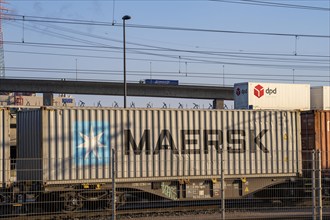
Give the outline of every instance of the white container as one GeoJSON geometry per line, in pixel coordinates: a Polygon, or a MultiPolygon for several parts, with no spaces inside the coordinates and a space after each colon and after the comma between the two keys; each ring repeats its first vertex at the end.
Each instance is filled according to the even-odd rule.
{"type": "Polygon", "coordinates": [[[330,86],[321,86],[319,87],[312,87],[311,90],[311,109],[324,110],[330,110],[330,86]]]}
{"type": "Polygon", "coordinates": [[[118,183],[125,182],[178,179],[183,178],[195,179],[218,178],[221,173],[221,154],[223,149],[224,167],[226,178],[255,177],[272,177],[295,176],[302,171],[301,158],[301,138],[300,111],[220,110],[181,110],[151,109],[65,108],[48,107],[36,110],[19,112],[17,119],[18,145],[17,174],[18,181],[39,180],[47,185],[77,183],[102,182],[111,182],[111,148],[116,149],[116,179],[118,183]]]}
{"type": "Polygon", "coordinates": [[[244,83],[238,83],[234,85],[234,103],[235,109],[270,109],[279,110],[283,109],[288,110],[310,110],[310,84],[288,84],[268,83],[246,82],[244,83]]]}

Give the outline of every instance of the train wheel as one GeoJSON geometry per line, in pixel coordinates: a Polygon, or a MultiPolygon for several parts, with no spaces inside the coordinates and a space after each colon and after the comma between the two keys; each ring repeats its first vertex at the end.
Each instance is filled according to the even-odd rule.
{"type": "Polygon", "coordinates": [[[116,206],[118,208],[122,206],[126,203],[126,197],[124,193],[120,193],[117,198],[118,198],[116,206]]]}
{"type": "Polygon", "coordinates": [[[66,193],[63,195],[64,199],[64,204],[63,209],[64,211],[68,211],[70,212],[78,210],[83,207],[83,203],[81,199],[82,198],[79,198],[77,193],[73,192],[68,192],[70,193],[66,193]]]}
{"type": "Polygon", "coordinates": [[[106,198],[105,205],[105,209],[108,210],[112,210],[112,206],[113,202],[112,195],[111,191],[109,191],[107,197],[106,198]]]}
{"type": "MultiPolygon", "coordinates": [[[[123,193],[117,193],[116,198],[116,209],[120,207],[125,204],[126,200],[125,198],[125,194],[123,193]]],[[[110,191],[107,196],[106,200],[105,209],[108,210],[112,210],[113,207],[112,206],[113,202],[112,195],[111,191],[110,191]]]]}

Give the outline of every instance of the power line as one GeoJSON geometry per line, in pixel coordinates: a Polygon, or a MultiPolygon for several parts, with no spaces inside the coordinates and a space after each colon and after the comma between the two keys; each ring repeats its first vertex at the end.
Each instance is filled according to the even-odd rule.
{"type": "MultiPolygon", "coordinates": [[[[203,59],[198,57],[188,58],[189,57],[185,58],[186,61],[193,62],[193,61],[200,64],[204,63],[205,64],[219,64],[224,65],[222,64],[231,65],[242,66],[263,67],[271,68],[284,69],[291,69],[293,68],[303,70],[311,70],[328,71],[329,67],[330,66],[324,65],[323,66],[317,65],[319,66],[313,65],[314,66],[308,65],[298,65],[290,64],[292,65],[274,64],[253,63],[228,62],[226,61],[219,61],[215,60],[203,59]]],[[[47,45],[56,46],[60,46],[62,47],[67,45],[63,44],[55,44],[35,43],[30,43],[26,42],[23,44],[19,42],[18,41],[19,44],[24,45],[30,44],[33,45],[40,45],[44,46],[47,45]]],[[[158,56],[172,58],[177,58],[176,56],[172,55],[166,55],[150,53],[138,52],[138,54],[149,54],[154,56],[158,56]]],[[[86,48],[93,48],[94,46],[79,45],[86,48]]],[[[74,45],[68,45],[71,47],[74,45]]]]}
{"type": "MultiPolygon", "coordinates": [[[[49,28],[55,29],[61,31],[70,32],[68,33],[80,35],[86,37],[86,36],[107,41],[111,41],[122,44],[122,40],[112,39],[112,38],[95,35],[79,31],[61,27],[50,25],[45,25],[48,29],[45,30],[31,26],[35,29],[30,28],[30,30],[45,34],[52,36],[61,37],[65,39],[77,42],[82,42],[87,44],[94,45],[95,48],[100,47],[108,49],[112,48],[116,49],[120,49],[121,47],[108,46],[107,44],[99,43],[85,40],[66,35],[60,34],[57,30],[56,32],[50,31],[49,32],[49,28]]],[[[135,43],[128,41],[127,44],[139,46],[147,48],[129,48],[132,50],[138,50],[163,51],[180,52],[201,54],[208,55],[221,55],[228,54],[262,56],[293,56],[293,54],[283,53],[276,53],[254,52],[245,52],[241,51],[237,52],[214,51],[196,50],[187,50],[179,49],[164,47],[150,45],[138,43],[135,43]]],[[[299,54],[299,57],[303,57],[326,58],[330,58],[330,56],[321,55],[313,54],[299,54]]],[[[65,44],[66,47],[72,46],[77,47],[86,47],[86,45],[69,45],[65,44]]],[[[15,43],[9,41],[6,43],[15,43]]],[[[13,25],[18,27],[18,25],[11,24],[13,25]]],[[[294,53],[295,57],[297,57],[294,53]]]]}
{"type": "MultiPolygon", "coordinates": [[[[296,57],[300,57],[323,58],[329,58],[330,56],[325,55],[305,54],[300,54],[296,56],[294,54],[280,53],[265,53],[243,52],[236,52],[214,51],[210,51],[188,50],[176,49],[166,48],[162,49],[158,48],[139,48],[129,47],[128,50],[154,51],[176,52],[187,53],[192,53],[208,55],[241,55],[264,56],[273,56],[296,57]]],[[[92,45],[70,44],[49,43],[33,42],[24,42],[24,43],[17,41],[4,41],[4,43],[10,45],[31,46],[44,47],[55,48],[79,50],[87,50],[99,52],[109,52],[108,49],[122,50],[122,47],[111,46],[107,46],[103,45],[102,46],[92,45]]],[[[177,59],[177,56],[174,57],[177,59]]]]}
{"type": "MultiPolygon", "coordinates": [[[[70,29],[56,26],[50,25],[45,25],[46,27],[56,29],[62,31],[69,32],[75,34],[81,35],[104,40],[113,41],[118,43],[122,43],[122,40],[111,39],[111,38],[99,36],[97,35],[88,34],[84,32],[77,31],[70,29]]],[[[140,46],[157,49],[157,51],[175,51],[182,52],[199,53],[203,53],[211,55],[217,55],[213,52],[207,52],[199,50],[195,52],[193,51],[185,50],[180,50],[172,48],[168,48],[156,46],[149,45],[137,43],[127,42],[127,44],[133,45],[140,46]]],[[[242,54],[242,52],[238,53],[241,54],[242,54]]],[[[294,54],[295,56],[296,58],[296,54],[294,54]]],[[[256,53],[255,55],[257,55],[256,53]]],[[[262,55],[264,55],[263,53],[262,55]]],[[[287,61],[287,58],[286,59],[287,61]]]]}
{"type": "MultiPolygon", "coordinates": [[[[294,37],[299,36],[297,37],[317,38],[330,38],[330,36],[328,35],[321,35],[303,34],[283,33],[265,32],[261,32],[241,31],[224,30],[208,29],[204,29],[190,28],[174,27],[164,26],[144,25],[139,25],[129,24],[128,27],[134,28],[155,29],[163,30],[182,31],[205,32],[216,33],[218,33],[237,34],[256,35],[276,36],[289,37],[294,37]]],[[[117,26],[119,26],[118,23],[117,26]]]]}
{"type": "MultiPolygon", "coordinates": [[[[50,31],[49,29],[45,30],[34,26],[25,25],[25,29],[26,29],[40,33],[45,34],[51,36],[57,37],[68,40],[81,43],[85,43],[90,45],[105,46],[107,46],[106,45],[91,41],[89,41],[84,39],[78,38],[71,36],[63,34],[61,34],[58,32],[50,31]]],[[[17,25],[16,25],[17,28],[19,26],[17,25]]],[[[25,43],[23,40],[22,43],[25,43]]],[[[13,23],[14,27],[15,25],[13,23]]]]}
{"type": "MultiPolygon", "coordinates": [[[[270,62],[282,62],[287,63],[285,62],[293,63],[291,62],[302,63],[306,63],[317,64],[328,63],[328,60],[302,59],[294,59],[282,58],[260,57],[243,56],[235,55],[221,55],[225,57],[220,58],[222,59],[226,59],[231,60],[231,59],[240,60],[246,60],[248,61],[253,60],[262,61],[264,60],[270,62]]],[[[25,51],[5,50],[6,53],[28,54],[40,55],[59,56],[63,57],[64,56],[72,57],[85,58],[106,59],[115,59],[122,60],[122,57],[105,56],[93,55],[86,55],[67,53],[53,53],[43,52],[25,51]]],[[[173,63],[177,63],[177,61],[175,60],[165,60],[157,59],[137,58],[127,58],[127,60],[143,61],[164,62],[173,63]]],[[[210,59],[210,57],[194,56],[185,56],[183,57],[192,58],[206,58],[210,59]]],[[[199,62],[190,62],[190,64],[193,63],[201,63],[199,62]]],[[[121,51],[117,51],[117,53],[121,53],[121,51]]]]}
{"type": "Polygon", "coordinates": [[[262,6],[275,7],[291,9],[298,9],[311,10],[326,11],[326,12],[330,11],[330,8],[319,7],[303,5],[289,4],[280,3],[274,2],[265,1],[249,0],[210,0],[208,1],[219,2],[229,3],[240,4],[251,5],[262,6]]]}
{"type": "MultiPolygon", "coordinates": [[[[250,66],[268,67],[275,68],[285,68],[308,69],[328,69],[328,66],[315,66],[299,65],[301,66],[293,65],[281,65],[271,64],[249,63],[228,62],[211,60],[210,61],[210,57],[207,57],[206,60],[199,57],[185,56],[185,59],[190,61],[190,63],[194,62],[196,63],[219,64],[241,65],[250,66]]],[[[168,48],[159,47],[142,44],[130,43],[138,46],[151,47],[149,48],[130,48],[131,51],[135,50],[134,51],[139,54],[144,54],[154,56],[159,56],[176,59],[178,57],[175,55],[168,55],[152,53],[144,52],[145,51],[170,52],[191,53],[202,54],[210,56],[224,56],[220,53],[215,51],[200,51],[184,50],[168,48]]],[[[60,34],[57,32],[52,32],[48,30],[46,31],[42,29],[34,27],[37,31],[43,33],[66,39],[72,40],[89,44],[91,45],[71,45],[65,44],[67,45],[62,44],[59,46],[72,47],[81,47],[98,48],[96,47],[102,48],[118,50],[122,47],[111,47],[105,44],[98,43],[90,41],[79,39],[81,38],[75,38],[71,36],[60,34]]],[[[64,30],[71,33],[82,35],[86,35],[84,33],[76,31],[65,29],[64,30]]],[[[280,61],[273,58],[264,57],[259,59],[268,59],[268,61],[278,62],[280,61]]],[[[249,59],[254,60],[258,59],[257,57],[245,57],[245,59],[249,59]]],[[[57,28],[63,31],[64,28],[52,27],[50,28],[57,28]]],[[[99,36],[91,35],[89,36],[99,38],[99,36]]],[[[311,60],[308,62],[316,62],[315,60],[311,60]]],[[[117,42],[122,42],[117,40],[113,40],[117,42]]],[[[108,38],[104,38],[102,39],[109,40],[108,38]]],[[[56,44],[57,48],[60,44],[56,44]]],[[[54,44],[50,45],[53,46],[54,44]]],[[[295,61],[298,62],[298,60],[295,61]]]]}
{"type": "MultiPolygon", "coordinates": [[[[218,33],[235,34],[256,35],[275,36],[290,37],[294,37],[299,36],[297,37],[316,38],[330,38],[330,36],[328,35],[307,34],[289,33],[262,32],[242,31],[227,30],[213,29],[209,29],[187,28],[179,27],[161,26],[151,25],[131,24],[127,24],[126,27],[146,29],[168,30],[175,31],[186,31],[199,32],[218,33]]],[[[64,19],[52,18],[42,17],[28,16],[24,16],[26,21],[34,22],[57,23],[63,24],[86,25],[110,26],[117,26],[122,27],[122,24],[113,24],[109,22],[100,22],[92,21],[78,20],[64,19]]],[[[13,20],[23,21],[22,15],[11,15],[19,18],[15,18],[11,19],[13,20]]]]}
{"type": "MultiPolygon", "coordinates": [[[[30,72],[43,72],[64,73],[76,73],[76,68],[51,68],[29,67],[6,67],[7,70],[15,71],[30,72]]],[[[122,70],[95,69],[79,69],[79,73],[83,74],[98,75],[107,75],[111,73],[114,74],[118,74],[118,76],[122,76],[122,70]]],[[[189,72],[189,76],[192,77],[192,76],[197,77],[212,76],[223,77],[217,72],[189,72]]],[[[173,76],[182,77],[186,78],[186,76],[180,75],[173,71],[153,71],[153,74],[158,74],[165,75],[173,77],[173,76]]],[[[265,73],[256,74],[258,73],[240,73],[228,72],[227,74],[234,76],[257,76],[255,77],[265,76],[265,73]]],[[[149,76],[150,74],[148,70],[144,71],[140,70],[130,70],[127,72],[133,75],[142,76],[146,75],[149,76]]],[[[315,74],[314,76],[301,74],[296,74],[295,76],[303,78],[308,78],[312,77],[319,78],[326,78],[329,76],[315,74]]],[[[267,77],[292,77],[291,73],[286,74],[267,74],[267,77]]]]}
{"type": "MultiPolygon", "coordinates": [[[[189,76],[179,75],[175,72],[164,72],[156,71],[152,73],[157,77],[169,77],[177,79],[195,78],[204,79],[219,79],[223,77],[217,73],[199,73],[195,72],[189,73],[189,76]]],[[[72,74],[76,74],[76,69],[60,69],[38,68],[33,68],[11,67],[5,68],[13,72],[36,73],[45,73],[72,74]]],[[[100,75],[109,76],[122,76],[122,70],[79,70],[79,76],[85,75],[92,76],[100,75]]],[[[225,79],[244,80],[254,80],[261,81],[260,77],[264,77],[264,74],[228,73],[225,79]]],[[[296,77],[295,81],[306,82],[327,82],[328,76],[317,75],[313,75],[311,80],[311,75],[299,75],[299,74],[294,76],[296,77]]],[[[262,80],[273,81],[279,81],[278,77],[282,77],[280,81],[286,81],[291,82],[292,74],[268,74],[267,78],[263,78],[262,80]]],[[[149,78],[149,71],[134,71],[132,70],[127,73],[130,76],[137,76],[141,78],[149,78]]],[[[90,78],[89,76],[88,80],[93,80],[95,81],[100,80],[104,81],[108,81],[110,80],[90,78]]],[[[57,78],[52,74],[52,79],[63,79],[61,76],[57,78]]],[[[39,76],[33,77],[23,77],[26,78],[36,78],[40,79],[39,76]]],[[[66,79],[70,79],[70,76],[66,75],[66,79]]],[[[50,79],[50,77],[41,77],[41,78],[50,79]]],[[[84,80],[82,77],[80,80],[84,80]]],[[[117,80],[111,80],[113,82],[117,80]]],[[[199,85],[204,83],[198,83],[199,85]]],[[[136,82],[135,80],[131,82],[136,82]]]]}
{"type": "MultiPolygon", "coordinates": [[[[95,35],[89,34],[82,32],[66,28],[48,25],[44,25],[48,28],[47,31],[39,28],[33,27],[35,29],[29,29],[37,32],[46,34],[52,36],[60,37],[72,41],[86,43],[86,44],[93,45],[93,47],[100,47],[110,49],[108,45],[85,40],[67,35],[61,34],[57,31],[50,31],[49,28],[58,30],[89,37],[121,43],[123,41],[109,38],[102,37],[95,35]]],[[[185,50],[155,46],[143,44],[128,42],[128,44],[137,45],[137,46],[148,47],[146,48],[130,48],[130,50],[141,51],[151,50],[159,52],[161,51],[166,52],[174,52],[187,53],[202,54],[212,56],[224,56],[225,52],[210,51],[192,50],[185,50]]],[[[232,51],[231,53],[227,52],[226,56],[238,56],[237,54],[241,57],[247,54],[255,56],[266,55],[281,56],[288,55],[290,54],[282,54],[248,53],[244,53],[240,52],[233,55],[232,51]]],[[[122,47],[111,47],[114,49],[118,50],[122,47]]],[[[255,59],[258,57],[243,57],[246,58],[255,59]]],[[[147,55],[152,55],[159,56],[159,54],[149,54],[147,55]]],[[[323,56],[313,55],[313,57],[321,57],[323,56]]],[[[274,59],[272,58],[259,58],[260,59],[274,59]]],[[[311,60],[311,62],[315,62],[315,60],[311,60]]],[[[300,56],[305,56],[304,54],[300,56]]],[[[83,45],[78,45],[81,46],[83,45]]]]}
{"type": "MultiPolygon", "coordinates": [[[[201,64],[203,63],[206,64],[222,64],[231,65],[242,66],[263,67],[273,68],[284,69],[291,69],[293,68],[298,69],[319,70],[328,70],[329,66],[328,65],[324,66],[308,65],[298,65],[294,64],[288,65],[273,64],[253,63],[249,63],[231,62],[215,60],[210,60],[210,58],[203,59],[199,57],[185,57],[185,60],[190,62],[191,63],[193,62],[201,64]]],[[[33,46],[48,46],[61,48],[64,47],[64,48],[68,46],[70,48],[78,47],[87,48],[87,49],[97,47],[95,46],[85,45],[81,45],[59,44],[37,43],[32,43],[26,42],[23,44],[20,42],[15,42],[12,44],[17,44],[26,46],[29,44],[33,46]]],[[[143,52],[135,52],[138,54],[146,54],[154,56],[158,56],[170,58],[175,59],[178,57],[174,55],[168,55],[151,53],[143,52]]],[[[106,48],[111,48],[115,49],[117,48],[113,47],[108,47],[106,48]]],[[[100,48],[105,48],[105,46],[100,46],[100,48]]],[[[116,47],[118,48],[116,49],[121,49],[121,48],[116,47]]],[[[151,49],[146,49],[149,50],[151,49]]]]}

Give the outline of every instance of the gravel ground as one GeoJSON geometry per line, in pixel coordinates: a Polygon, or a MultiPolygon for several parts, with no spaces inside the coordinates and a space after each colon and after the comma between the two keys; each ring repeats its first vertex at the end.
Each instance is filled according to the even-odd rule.
{"type": "MultiPolygon", "coordinates": [[[[292,209],[290,210],[284,210],[286,211],[280,210],[273,210],[258,212],[241,211],[229,212],[225,213],[225,219],[231,220],[235,219],[239,220],[248,219],[268,219],[266,220],[273,219],[312,219],[312,209],[292,209]]],[[[193,214],[187,214],[183,215],[179,213],[175,213],[163,215],[160,212],[158,215],[156,214],[146,217],[132,216],[118,217],[117,220],[129,219],[144,220],[202,220],[222,220],[221,213],[217,213],[193,214]]],[[[323,220],[330,220],[330,208],[325,208],[327,209],[323,209],[323,220]]],[[[315,218],[318,219],[320,218],[315,218]]]]}

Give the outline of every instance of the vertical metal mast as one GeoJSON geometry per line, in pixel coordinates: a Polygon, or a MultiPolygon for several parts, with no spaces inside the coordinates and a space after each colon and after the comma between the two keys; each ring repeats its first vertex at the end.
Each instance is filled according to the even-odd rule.
{"type": "Polygon", "coordinates": [[[8,9],[2,6],[7,3],[4,1],[6,0],[0,0],[0,78],[4,78],[5,76],[5,67],[4,56],[3,39],[2,22],[2,21],[5,16],[4,12],[8,12],[8,9]]]}

